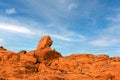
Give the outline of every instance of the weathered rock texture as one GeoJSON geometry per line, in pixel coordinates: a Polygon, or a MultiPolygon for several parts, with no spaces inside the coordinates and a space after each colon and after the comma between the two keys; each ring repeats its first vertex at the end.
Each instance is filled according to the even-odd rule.
{"type": "Polygon", "coordinates": [[[17,53],[4,49],[1,45],[0,50],[0,80],[120,80],[120,57],[110,57],[107,55],[103,54],[99,55],[85,54],[73,54],[69,56],[63,57],[62,57],[60,53],[56,51],[51,49],[50,46],[52,45],[52,41],[50,37],[48,36],[46,36],[41,39],[39,44],[36,50],[35,50],[28,52],[24,50],[23,50],[18,53],[17,53]]]}

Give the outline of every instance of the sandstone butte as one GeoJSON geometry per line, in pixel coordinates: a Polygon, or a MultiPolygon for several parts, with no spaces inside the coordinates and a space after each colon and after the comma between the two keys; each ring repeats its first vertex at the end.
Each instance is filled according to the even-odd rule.
{"type": "Polygon", "coordinates": [[[63,56],[58,52],[50,48],[53,42],[50,37],[51,36],[44,36],[40,41],[37,47],[37,49],[32,51],[28,52],[24,50],[17,53],[3,48],[1,45],[0,50],[0,80],[120,80],[120,57],[109,57],[108,55],[102,54],[98,55],[86,54],[72,54],[69,56],[63,56]]]}

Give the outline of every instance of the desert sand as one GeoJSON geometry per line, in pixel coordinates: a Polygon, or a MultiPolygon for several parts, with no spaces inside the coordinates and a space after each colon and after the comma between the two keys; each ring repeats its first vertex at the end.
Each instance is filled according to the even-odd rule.
{"type": "Polygon", "coordinates": [[[43,36],[38,44],[36,49],[29,52],[23,50],[19,52],[16,52],[10,51],[1,46],[0,49],[0,80],[120,80],[120,57],[109,57],[108,55],[102,54],[98,55],[88,54],[72,54],[68,56],[62,56],[60,52],[56,51],[55,49],[51,49],[51,46],[53,42],[50,36],[43,36]]]}

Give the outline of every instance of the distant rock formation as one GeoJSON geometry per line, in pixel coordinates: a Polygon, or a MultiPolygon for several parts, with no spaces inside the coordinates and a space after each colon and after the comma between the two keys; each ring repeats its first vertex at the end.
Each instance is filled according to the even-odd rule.
{"type": "Polygon", "coordinates": [[[17,53],[12,51],[7,50],[1,46],[0,49],[0,80],[120,80],[120,57],[110,57],[107,55],[103,54],[99,55],[85,54],[71,54],[73,55],[63,57],[60,53],[56,51],[51,49],[51,46],[53,42],[50,37],[51,36],[43,36],[38,45],[36,50],[33,50],[28,52],[24,50],[23,50],[17,53]]]}
{"type": "Polygon", "coordinates": [[[37,49],[29,52],[27,52],[24,50],[19,52],[20,56],[20,59],[22,59],[33,62],[34,63],[38,62],[41,63],[42,62],[47,63],[54,59],[61,57],[63,56],[58,52],[54,50],[51,49],[51,46],[53,42],[50,37],[51,36],[43,36],[38,44],[37,49]]]}

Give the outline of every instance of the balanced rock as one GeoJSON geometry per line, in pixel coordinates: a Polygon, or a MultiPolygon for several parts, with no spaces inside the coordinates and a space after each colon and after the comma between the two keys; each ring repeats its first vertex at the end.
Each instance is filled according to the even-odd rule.
{"type": "Polygon", "coordinates": [[[43,36],[40,41],[38,45],[37,50],[35,50],[35,55],[37,58],[39,63],[40,62],[47,62],[54,59],[61,57],[61,54],[58,52],[54,50],[53,50],[50,48],[53,42],[50,37],[51,36],[43,36]]]}
{"type": "Polygon", "coordinates": [[[51,46],[53,42],[50,37],[51,36],[45,36],[43,37],[42,37],[37,47],[37,50],[43,49],[47,47],[50,47],[51,46]]]}

